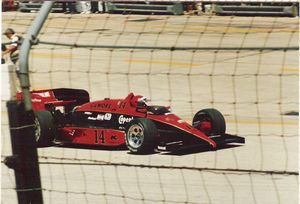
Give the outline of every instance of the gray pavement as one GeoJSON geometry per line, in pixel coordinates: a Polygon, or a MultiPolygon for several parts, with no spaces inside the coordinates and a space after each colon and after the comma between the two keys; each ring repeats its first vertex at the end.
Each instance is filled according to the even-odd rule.
{"type": "MultiPolygon", "coordinates": [[[[93,100],[109,97],[125,97],[130,91],[147,96],[154,104],[171,105],[173,112],[190,122],[194,113],[200,109],[212,107],[219,109],[226,117],[228,133],[240,135],[246,137],[246,146],[206,152],[196,152],[180,155],[162,153],[141,156],[128,154],[127,150],[117,151],[50,147],[39,149],[40,164],[45,203],[211,203],[215,204],[232,203],[298,203],[298,159],[298,117],[283,114],[298,110],[298,50],[237,50],[217,51],[213,50],[181,51],[71,48],[52,45],[38,44],[32,51],[30,57],[30,76],[33,89],[66,87],[73,88],[82,88],[88,90],[93,100]]],[[[78,44],[101,45],[222,47],[298,47],[298,18],[179,16],[109,15],[74,15],[52,14],[41,32],[40,40],[52,42],[78,44]]],[[[2,28],[11,27],[22,34],[26,31],[35,14],[11,12],[2,14],[2,28]]],[[[16,203],[14,177],[12,171],[2,164],[1,168],[2,188],[2,203],[16,203]]],[[[2,158],[11,154],[5,105],[2,99],[1,152],[2,158]]]]}

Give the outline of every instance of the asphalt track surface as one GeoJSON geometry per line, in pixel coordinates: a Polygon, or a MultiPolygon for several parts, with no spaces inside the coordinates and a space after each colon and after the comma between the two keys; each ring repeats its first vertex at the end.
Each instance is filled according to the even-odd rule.
{"type": "MultiPolygon", "coordinates": [[[[171,105],[173,112],[189,121],[199,109],[213,107],[218,109],[225,115],[228,133],[240,135],[246,137],[246,146],[230,147],[216,151],[194,150],[175,153],[159,153],[148,155],[132,155],[126,150],[102,150],[98,148],[54,147],[39,149],[40,167],[42,179],[44,203],[202,203],[224,204],[239,203],[298,203],[298,116],[284,114],[298,111],[298,51],[290,48],[298,46],[298,18],[240,17],[112,15],[105,14],[75,15],[51,14],[40,36],[40,41],[82,45],[109,45],[112,49],[84,48],[41,44],[34,46],[30,56],[30,76],[33,89],[66,87],[87,89],[90,93],[92,101],[108,97],[116,98],[125,97],[130,91],[148,96],[154,104],[171,105]],[[116,47],[130,46],[200,47],[204,49],[195,51],[188,50],[122,49],[116,47]],[[238,50],[238,48],[258,47],[263,49],[238,50]],[[234,48],[230,50],[221,50],[225,47],[234,48]],[[268,49],[281,46],[281,49],[268,49]]],[[[2,14],[2,28],[13,27],[18,33],[25,33],[35,14],[11,12],[2,14]]],[[[17,203],[13,171],[1,164],[2,203],[17,203]]],[[[7,114],[5,108],[5,100],[2,100],[1,150],[2,158],[11,154],[11,146],[8,131],[7,114]]]]}

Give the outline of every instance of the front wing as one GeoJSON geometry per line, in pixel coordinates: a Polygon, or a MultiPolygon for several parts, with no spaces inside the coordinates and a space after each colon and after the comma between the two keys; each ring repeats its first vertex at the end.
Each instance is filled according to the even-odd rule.
{"type": "MultiPolygon", "coordinates": [[[[164,145],[160,145],[158,146],[158,150],[163,151],[174,151],[182,149],[195,148],[197,147],[205,149],[207,148],[212,149],[212,146],[207,143],[203,143],[203,141],[196,142],[192,144],[187,144],[189,145],[184,144],[184,141],[172,141],[174,142],[165,143],[164,145]]],[[[222,135],[216,135],[210,136],[210,140],[211,139],[215,142],[216,142],[217,146],[218,147],[214,149],[216,150],[219,148],[228,144],[244,144],[245,142],[245,138],[243,137],[237,136],[235,135],[226,134],[222,135]]]]}

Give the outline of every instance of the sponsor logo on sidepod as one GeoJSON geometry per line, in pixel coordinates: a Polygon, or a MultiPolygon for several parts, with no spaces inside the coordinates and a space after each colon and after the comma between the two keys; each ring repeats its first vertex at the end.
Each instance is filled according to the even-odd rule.
{"type": "Polygon", "coordinates": [[[130,122],[132,119],[133,121],[133,117],[127,117],[123,115],[120,115],[120,116],[118,120],[119,124],[122,124],[130,122]]]}
{"type": "Polygon", "coordinates": [[[91,117],[91,116],[87,118],[90,120],[98,120],[102,121],[107,120],[107,121],[111,120],[112,114],[110,113],[105,113],[107,114],[102,115],[104,114],[98,114],[97,117],[91,117]]]}

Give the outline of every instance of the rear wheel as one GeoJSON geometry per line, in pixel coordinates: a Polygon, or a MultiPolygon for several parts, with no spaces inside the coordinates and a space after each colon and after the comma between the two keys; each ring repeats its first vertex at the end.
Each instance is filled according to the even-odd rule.
{"type": "Polygon", "coordinates": [[[133,153],[149,153],[153,152],[156,144],[157,129],[154,123],[150,120],[146,118],[139,118],[131,121],[128,125],[126,129],[126,137],[125,135],[126,144],[127,148],[133,153]]]}
{"type": "Polygon", "coordinates": [[[55,128],[54,119],[52,115],[49,111],[35,111],[35,136],[36,142],[38,147],[44,147],[51,146],[54,139],[55,133],[55,128]]]}
{"type": "Polygon", "coordinates": [[[214,109],[204,109],[199,111],[195,114],[195,115],[193,119],[193,126],[208,135],[221,135],[225,134],[226,128],[225,120],[222,114],[218,110],[214,109]]]}

